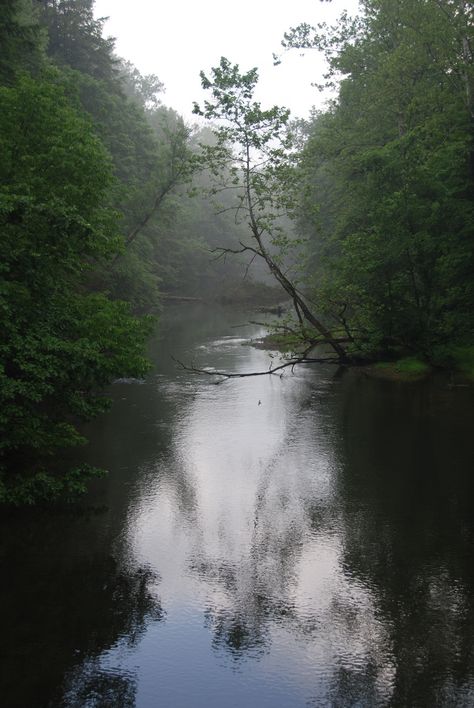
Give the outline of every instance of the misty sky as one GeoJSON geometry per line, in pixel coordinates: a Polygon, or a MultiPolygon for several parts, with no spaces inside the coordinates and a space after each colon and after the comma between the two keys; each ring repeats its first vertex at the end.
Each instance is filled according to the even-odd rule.
{"type": "Polygon", "coordinates": [[[116,49],[119,55],[133,62],[142,73],[156,73],[167,88],[162,100],[183,115],[186,120],[192,120],[192,102],[203,100],[198,71],[217,65],[222,55],[246,69],[258,66],[261,79],[258,97],[264,106],[276,104],[290,107],[293,116],[306,117],[313,105],[321,106],[324,100],[311,83],[320,80],[324,69],[324,63],[315,50],[311,50],[303,57],[295,50],[284,55],[282,65],[273,67],[272,52],[280,53],[280,42],[285,30],[304,21],[313,24],[325,20],[331,22],[345,9],[354,15],[358,6],[357,0],[333,0],[329,3],[318,0],[239,0],[235,3],[226,3],[215,0],[154,2],[150,0],[96,0],[96,17],[110,17],[104,32],[117,38],[116,49]]]}

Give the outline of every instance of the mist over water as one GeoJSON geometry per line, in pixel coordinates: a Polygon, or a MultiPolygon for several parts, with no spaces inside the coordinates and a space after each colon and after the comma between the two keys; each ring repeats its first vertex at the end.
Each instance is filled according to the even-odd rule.
{"type": "Polygon", "coordinates": [[[113,387],[114,409],[91,428],[87,459],[110,469],[109,478],[94,485],[84,512],[50,515],[48,524],[41,512],[4,521],[2,531],[3,586],[1,593],[8,658],[5,664],[7,706],[133,706],[294,708],[311,706],[472,705],[474,701],[472,514],[474,445],[471,430],[472,390],[448,388],[445,382],[401,383],[369,379],[356,372],[326,366],[296,369],[294,373],[227,381],[216,387],[210,379],[177,369],[169,355],[189,363],[235,371],[265,370],[269,365],[269,353],[245,344],[260,333],[257,326],[242,325],[250,316],[219,309],[170,307],[161,325],[155,369],[146,382],[119,382],[113,387]]]}

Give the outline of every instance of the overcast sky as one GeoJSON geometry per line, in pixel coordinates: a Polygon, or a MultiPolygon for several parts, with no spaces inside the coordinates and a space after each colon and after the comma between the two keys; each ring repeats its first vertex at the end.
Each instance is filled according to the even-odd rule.
{"type": "Polygon", "coordinates": [[[330,3],[317,0],[238,0],[234,3],[215,0],[169,0],[162,2],[151,0],[96,0],[96,17],[110,17],[105,26],[105,33],[116,38],[116,50],[119,55],[135,64],[142,73],[155,73],[165,85],[164,103],[180,112],[188,121],[192,121],[192,101],[202,101],[199,73],[202,68],[206,72],[224,56],[246,70],[258,66],[260,78],[258,96],[264,107],[275,104],[290,108],[293,116],[307,117],[313,105],[322,106],[323,98],[310,83],[320,80],[325,66],[316,51],[311,50],[303,57],[295,50],[284,55],[282,65],[273,67],[272,52],[280,53],[283,33],[291,26],[304,22],[314,24],[323,20],[333,22],[345,8],[354,15],[358,6],[358,0],[334,0],[330,3]]]}

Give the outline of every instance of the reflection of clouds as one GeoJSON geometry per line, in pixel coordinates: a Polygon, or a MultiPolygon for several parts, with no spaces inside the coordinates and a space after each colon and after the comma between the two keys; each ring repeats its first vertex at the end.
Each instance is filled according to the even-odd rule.
{"type": "MultiPolygon", "coordinates": [[[[333,444],[319,418],[319,401],[328,383],[320,381],[318,391],[309,390],[306,372],[280,379],[266,377],[230,382],[218,387],[200,384],[176,426],[171,457],[146,511],[138,516],[135,543],[141,554],[153,557],[163,576],[163,587],[167,607],[194,604],[197,612],[205,606],[204,623],[212,632],[214,649],[238,660],[253,658],[275,668],[283,661],[289,675],[306,687],[307,695],[316,687],[319,695],[336,695],[340,681],[347,685],[361,681],[378,701],[389,700],[394,673],[389,636],[377,615],[375,599],[369,588],[344,572],[343,536],[344,528],[335,494],[333,444]],[[182,489],[191,489],[192,506],[178,501],[182,489]]],[[[261,369],[266,356],[257,350],[246,350],[245,369],[261,369]]],[[[226,350],[228,340],[220,344],[226,350]]]]}
{"type": "MultiPolygon", "coordinates": [[[[310,660],[326,667],[329,677],[333,672],[335,667],[346,683],[362,674],[370,667],[370,677],[366,676],[367,688],[371,688],[378,701],[388,701],[392,692],[395,675],[395,669],[392,642],[382,619],[378,616],[376,599],[371,589],[357,579],[346,574],[343,567],[344,557],[341,536],[334,534],[324,535],[324,528],[305,548],[299,560],[297,576],[299,581],[295,592],[295,604],[298,609],[298,629],[305,636],[311,636],[308,646],[310,660]]],[[[330,683],[334,684],[334,675],[330,683]]]]}
{"type": "Polygon", "coordinates": [[[208,622],[214,632],[214,643],[220,647],[227,645],[233,655],[264,650],[270,644],[276,653],[285,653],[285,664],[307,685],[316,671],[327,690],[343,675],[345,684],[363,674],[377,700],[389,700],[395,674],[390,639],[377,614],[375,599],[369,588],[344,572],[343,531],[342,519],[336,515],[324,513],[324,507],[333,502],[326,478],[328,460],[326,455],[319,456],[317,444],[306,447],[305,465],[299,468],[289,448],[281,462],[272,462],[270,475],[262,475],[262,483],[255,497],[255,522],[251,541],[245,554],[231,571],[221,572],[212,562],[198,568],[210,583],[219,583],[225,589],[225,602],[217,603],[215,595],[208,611],[208,622]],[[308,510],[308,498],[317,491],[321,513],[317,516],[314,505],[308,510]],[[288,633],[296,639],[298,645],[289,650],[288,633]],[[324,483],[321,487],[314,483],[320,469],[324,483]],[[371,667],[369,674],[365,676],[366,667],[371,667]]]}
{"type": "MultiPolygon", "coordinates": [[[[163,674],[172,674],[167,696],[175,696],[174,674],[185,650],[192,668],[186,669],[187,690],[199,690],[204,697],[218,675],[227,689],[230,673],[259,682],[265,693],[265,704],[251,694],[258,705],[272,705],[269,692],[274,691],[277,706],[411,705],[410,696],[418,695],[410,684],[413,670],[435,677],[431,668],[450,666],[455,677],[456,656],[469,656],[465,616],[468,612],[467,589],[453,587],[452,576],[420,570],[420,589],[411,607],[398,601],[390,586],[404,569],[399,557],[404,551],[383,508],[359,490],[360,476],[350,472],[359,454],[362,470],[383,468],[383,460],[375,465],[366,451],[376,449],[373,432],[347,457],[339,429],[338,392],[331,377],[300,370],[295,376],[254,378],[213,386],[182,374],[161,388],[174,412],[170,426],[170,444],[141,477],[141,496],[130,517],[127,539],[136,561],[158,569],[163,579],[159,590],[169,620],[155,631],[150,628],[136,652],[145,659],[159,651],[163,674]]],[[[266,355],[230,339],[213,343],[215,369],[263,369],[268,362],[266,355]]],[[[444,696],[446,705],[472,696],[472,685],[444,679],[433,689],[421,686],[432,697],[444,696]]],[[[139,682],[155,686],[155,667],[140,671],[139,682]]],[[[358,407],[350,425],[357,430],[362,414],[358,407]]],[[[369,490],[372,495],[380,488],[372,483],[369,490]]],[[[122,661],[130,667],[134,656],[122,661]]]]}

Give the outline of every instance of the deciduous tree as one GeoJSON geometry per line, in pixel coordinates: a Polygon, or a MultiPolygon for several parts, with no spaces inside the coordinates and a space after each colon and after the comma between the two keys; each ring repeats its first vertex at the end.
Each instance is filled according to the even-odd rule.
{"type": "Polygon", "coordinates": [[[256,68],[241,74],[239,67],[223,57],[218,67],[212,68],[211,79],[201,72],[202,87],[211,92],[211,99],[205,102],[203,108],[195,103],[194,112],[213,122],[216,144],[203,146],[203,159],[217,177],[214,194],[222,190],[233,190],[236,199],[232,208],[236,217],[248,223],[248,238],[234,249],[225,248],[222,253],[247,253],[252,258],[263,259],[273,276],[293,302],[299,325],[300,334],[308,352],[319,342],[323,341],[331,346],[342,362],[346,359],[346,353],[342,345],[323,322],[314,313],[304,296],[285,271],[285,258],[297,243],[284,224],[294,209],[294,152],[291,133],[288,128],[289,110],[275,106],[266,110],[253,98],[258,76],[256,68]]]}
{"type": "Polygon", "coordinates": [[[0,184],[0,233],[2,257],[0,269],[0,330],[2,334],[0,349],[0,501],[28,504],[39,499],[50,499],[82,489],[89,471],[67,468],[57,456],[62,450],[84,441],[77,428],[77,422],[103,411],[107,404],[102,394],[103,387],[116,377],[126,375],[141,376],[147,367],[142,352],[148,324],[130,316],[127,303],[109,301],[102,293],[88,294],[84,288],[85,276],[92,263],[113,256],[120,242],[115,213],[107,207],[107,192],[113,180],[110,159],[88,122],[74,111],[53,75],[50,80],[34,81],[25,77],[14,87],[0,89],[0,184]]]}

